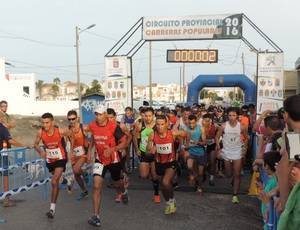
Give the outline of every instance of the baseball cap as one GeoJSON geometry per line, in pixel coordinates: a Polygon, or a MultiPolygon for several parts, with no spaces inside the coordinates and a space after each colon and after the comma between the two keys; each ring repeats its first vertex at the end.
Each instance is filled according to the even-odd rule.
{"type": "Polygon", "coordinates": [[[98,113],[101,114],[105,112],[107,112],[107,110],[105,106],[103,105],[99,105],[95,108],[94,113],[98,113]]]}

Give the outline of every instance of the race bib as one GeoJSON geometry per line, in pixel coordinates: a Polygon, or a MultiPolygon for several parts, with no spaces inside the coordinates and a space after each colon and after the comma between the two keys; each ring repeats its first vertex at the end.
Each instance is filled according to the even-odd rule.
{"type": "Polygon", "coordinates": [[[62,153],[60,149],[61,148],[57,148],[53,149],[46,149],[47,158],[50,159],[56,159],[60,160],[63,159],[62,153]]]}
{"type": "Polygon", "coordinates": [[[79,146],[73,149],[73,150],[76,157],[79,157],[85,154],[84,148],[81,146],[79,146]]]}
{"type": "Polygon", "coordinates": [[[213,139],[208,139],[207,142],[208,145],[211,145],[215,143],[215,140],[213,139]]]}
{"type": "Polygon", "coordinates": [[[157,153],[162,154],[168,154],[172,153],[172,143],[168,143],[166,144],[156,144],[157,153]]]}
{"type": "Polygon", "coordinates": [[[104,165],[100,163],[94,163],[93,170],[93,175],[97,175],[102,176],[103,171],[104,167],[104,165]]]}

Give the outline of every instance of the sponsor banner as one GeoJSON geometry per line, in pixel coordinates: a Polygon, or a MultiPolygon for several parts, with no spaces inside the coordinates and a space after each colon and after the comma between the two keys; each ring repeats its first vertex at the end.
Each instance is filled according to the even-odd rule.
{"type": "Polygon", "coordinates": [[[114,57],[105,57],[105,71],[106,75],[105,80],[105,101],[108,107],[113,108],[119,114],[123,114],[124,110],[127,106],[131,106],[131,75],[130,77],[131,72],[130,63],[131,59],[130,59],[125,56],[118,56],[114,57]]]}
{"type": "Polygon", "coordinates": [[[105,76],[108,77],[119,77],[130,76],[131,74],[129,70],[130,70],[130,59],[127,58],[127,56],[115,56],[111,57],[105,57],[105,76]]]}
{"type": "Polygon", "coordinates": [[[258,65],[257,98],[257,113],[260,114],[266,110],[277,110],[283,106],[284,89],[283,68],[283,53],[258,53],[258,65]]]}
{"type": "Polygon", "coordinates": [[[143,19],[143,40],[175,40],[198,39],[238,39],[242,37],[242,14],[224,14],[220,15],[193,16],[175,17],[147,17],[143,19]]]}

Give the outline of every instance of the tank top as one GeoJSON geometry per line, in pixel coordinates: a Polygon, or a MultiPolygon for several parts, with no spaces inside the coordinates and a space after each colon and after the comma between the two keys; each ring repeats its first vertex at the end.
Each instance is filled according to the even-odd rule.
{"type": "Polygon", "coordinates": [[[241,135],[241,126],[239,122],[237,123],[235,127],[231,127],[229,123],[230,122],[226,122],[222,141],[223,141],[223,150],[227,152],[234,152],[241,151],[242,146],[241,135]]]}
{"type": "Polygon", "coordinates": [[[205,130],[206,134],[207,145],[211,145],[215,143],[216,129],[215,125],[213,123],[208,130],[205,130]]]}
{"type": "Polygon", "coordinates": [[[45,147],[46,155],[46,159],[47,163],[53,163],[59,160],[66,160],[67,158],[66,152],[64,147],[63,144],[62,138],[59,132],[59,128],[58,127],[54,127],[54,130],[52,135],[50,137],[44,129],[42,129],[41,138],[43,143],[45,147]]]}
{"type": "Polygon", "coordinates": [[[80,124],[79,132],[78,130],[77,132],[73,131],[70,127],[70,129],[73,135],[72,137],[74,142],[73,145],[73,152],[74,156],[78,157],[82,156],[86,154],[85,148],[86,144],[86,141],[85,136],[82,129],[82,125],[80,124]]]}
{"type": "Polygon", "coordinates": [[[154,127],[154,126],[151,128],[146,127],[144,123],[142,123],[141,135],[141,139],[139,147],[140,151],[145,152],[146,152],[148,143],[148,140],[151,133],[153,133],[154,127]]]}
{"type": "Polygon", "coordinates": [[[118,163],[120,160],[119,155],[117,151],[115,151],[108,157],[104,156],[104,151],[106,147],[110,147],[108,148],[114,147],[117,145],[117,141],[114,135],[117,125],[116,123],[109,121],[107,122],[106,126],[100,126],[95,122],[97,121],[92,121],[89,125],[94,141],[95,145],[95,155],[96,159],[100,161],[103,165],[107,165],[115,163],[118,163]]]}
{"type": "Polygon", "coordinates": [[[198,123],[195,127],[195,129],[193,130],[189,128],[188,127],[187,131],[190,135],[190,143],[189,153],[193,155],[197,155],[199,156],[204,155],[204,148],[201,146],[195,144],[197,143],[201,140],[202,134],[201,128],[199,124],[198,123]]]}
{"type": "Polygon", "coordinates": [[[177,129],[182,130],[186,131],[188,128],[188,127],[184,122],[182,117],[181,116],[179,124],[179,128],[177,129]]]}
{"type": "Polygon", "coordinates": [[[167,133],[166,137],[161,138],[157,132],[154,133],[154,137],[153,142],[156,147],[156,161],[159,163],[163,163],[161,164],[172,162],[176,160],[175,152],[174,147],[174,140],[173,135],[171,130],[168,130],[167,133]]]}

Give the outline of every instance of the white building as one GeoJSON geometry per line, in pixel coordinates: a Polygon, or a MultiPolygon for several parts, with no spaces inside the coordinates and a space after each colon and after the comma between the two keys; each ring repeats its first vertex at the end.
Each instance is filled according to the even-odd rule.
{"type": "Polygon", "coordinates": [[[0,58],[0,101],[5,100],[9,103],[8,112],[9,114],[30,115],[35,115],[39,116],[46,112],[50,112],[56,115],[66,115],[67,111],[78,107],[78,102],[74,101],[66,101],[62,102],[54,101],[36,101],[36,90],[35,83],[36,81],[34,73],[20,74],[14,74],[6,73],[5,68],[5,62],[4,58],[0,58]]]}

